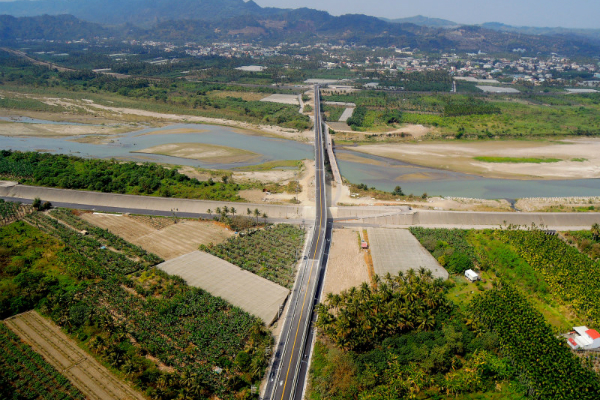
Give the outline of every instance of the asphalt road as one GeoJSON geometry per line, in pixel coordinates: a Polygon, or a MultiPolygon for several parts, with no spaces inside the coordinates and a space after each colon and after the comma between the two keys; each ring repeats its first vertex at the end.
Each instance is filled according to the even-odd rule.
{"type": "Polygon", "coordinates": [[[313,309],[320,292],[320,286],[324,263],[324,250],[330,239],[330,228],[327,218],[326,189],[325,184],[323,142],[320,115],[320,97],[318,85],[315,89],[315,151],[316,173],[315,181],[316,195],[316,214],[314,230],[312,241],[307,251],[307,260],[301,265],[297,283],[293,292],[290,305],[273,361],[263,399],[280,400],[301,399],[308,368],[307,362],[312,342],[312,323],[314,316],[313,309]]]}

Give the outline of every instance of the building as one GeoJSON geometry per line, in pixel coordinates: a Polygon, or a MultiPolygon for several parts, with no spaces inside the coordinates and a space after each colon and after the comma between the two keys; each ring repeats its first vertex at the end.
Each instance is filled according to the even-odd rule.
{"type": "Polygon", "coordinates": [[[480,280],[480,278],[478,274],[474,271],[470,269],[466,271],[465,272],[465,276],[469,281],[474,282],[480,280]]]}
{"type": "Polygon", "coordinates": [[[568,335],[567,342],[573,350],[582,349],[587,350],[600,348],[600,333],[593,329],[589,329],[588,327],[584,326],[574,327],[574,331],[568,335]]]}

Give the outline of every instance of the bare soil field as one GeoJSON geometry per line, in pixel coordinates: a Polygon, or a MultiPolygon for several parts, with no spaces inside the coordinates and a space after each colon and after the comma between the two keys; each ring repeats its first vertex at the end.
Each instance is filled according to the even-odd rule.
{"type": "Polygon", "coordinates": [[[218,145],[194,143],[175,143],[171,144],[164,144],[141,150],[135,151],[135,153],[157,154],[175,157],[198,160],[211,163],[227,164],[232,163],[250,162],[259,158],[259,154],[249,151],[241,149],[218,145]]]}
{"type": "MultiPolygon", "coordinates": [[[[152,221],[160,218],[128,216],[121,216],[109,214],[101,214],[85,213],[80,216],[87,221],[120,236],[124,239],[141,247],[167,260],[189,253],[198,249],[199,245],[212,243],[217,244],[224,241],[234,233],[213,222],[185,220],[180,220],[176,223],[171,223],[163,227],[159,224],[168,224],[164,221],[152,221]]],[[[166,220],[173,221],[172,219],[162,218],[166,220]]]]}
{"type": "Polygon", "coordinates": [[[260,101],[279,103],[293,105],[299,105],[298,95],[294,95],[278,94],[274,94],[269,96],[262,99],[260,101]]]}
{"type": "Polygon", "coordinates": [[[360,245],[358,231],[351,229],[337,229],[333,231],[332,246],[329,255],[324,285],[324,294],[330,293],[337,294],[352,287],[358,286],[364,282],[369,282],[368,269],[360,245]]]}
{"type": "Polygon", "coordinates": [[[434,277],[439,278],[448,279],[449,274],[437,261],[419,242],[407,229],[395,229],[367,228],[368,235],[375,272],[377,275],[384,276],[388,273],[395,275],[401,271],[405,273],[411,269],[417,270],[422,267],[431,271],[434,277]]]}
{"type": "Polygon", "coordinates": [[[47,361],[59,371],[88,398],[94,400],[146,399],[142,395],[123,382],[118,379],[109,371],[91,356],[78,347],[76,343],[65,335],[60,328],[34,311],[32,311],[7,319],[5,322],[8,327],[27,343],[47,361]]]}
{"type": "Polygon", "coordinates": [[[369,145],[354,147],[352,150],[374,155],[386,157],[425,166],[474,174],[495,178],[526,179],[579,179],[600,178],[600,139],[590,138],[583,139],[570,139],[558,142],[526,141],[500,141],[425,143],[415,144],[411,143],[401,144],[369,145]],[[474,157],[492,157],[535,158],[556,158],[563,161],[553,163],[496,163],[475,161],[474,157]]]}
{"type": "Polygon", "coordinates": [[[234,91],[213,91],[209,93],[213,96],[221,98],[231,97],[240,98],[246,101],[259,101],[265,99],[268,95],[261,93],[248,92],[234,91]]]}

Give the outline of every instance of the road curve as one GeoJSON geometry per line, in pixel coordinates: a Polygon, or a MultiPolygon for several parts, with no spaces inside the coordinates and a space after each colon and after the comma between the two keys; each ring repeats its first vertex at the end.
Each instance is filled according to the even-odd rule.
{"type": "Polygon", "coordinates": [[[314,230],[311,243],[306,254],[307,258],[301,265],[294,291],[290,301],[290,306],[274,356],[263,399],[267,400],[289,400],[301,398],[306,376],[306,368],[302,368],[302,362],[307,360],[310,349],[311,324],[313,317],[313,308],[319,293],[318,289],[322,275],[324,250],[330,239],[328,229],[324,161],[322,125],[320,111],[320,98],[319,87],[315,85],[315,155],[316,171],[315,175],[316,201],[316,213],[314,230]]]}

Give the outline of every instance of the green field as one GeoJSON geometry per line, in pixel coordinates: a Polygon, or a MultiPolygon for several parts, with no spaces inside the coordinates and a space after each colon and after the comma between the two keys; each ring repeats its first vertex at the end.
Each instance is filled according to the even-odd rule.
{"type": "Polygon", "coordinates": [[[47,362],[27,344],[11,331],[0,320],[0,350],[3,354],[0,358],[0,398],[8,400],[10,399],[21,400],[29,399],[34,400],[40,399],[57,400],[82,400],[86,397],[61,374],[47,362]]]}
{"type": "Polygon", "coordinates": [[[394,110],[401,112],[400,123],[413,124],[421,124],[435,128],[436,132],[432,137],[437,138],[449,136],[466,139],[511,138],[530,138],[570,136],[600,136],[600,94],[567,95],[563,93],[547,94],[543,96],[533,95],[508,96],[504,95],[460,95],[404,93],[400,94],[381,91],[362,91],[349,94],[340,94],[322,97],[324,101],[352,102],[367,109],[363,130],[375,132],[379,129],[394,126],[402,126],[395,123],[388,124],[380,117],[394,110]],[[473,113],[471,104],[476,104],[481,110],[473,113]]]}
{"type": "MultiPolygon", "coordinates": [[[[187,286],[180,278],[172,277],[153,268],[160,259],[101,229],[95,228],[65,210],[52,211],[63,223],[37,212],[25,217],[28,223],[21,221],[0,228],[0,313],[2,318],[35,308],[58,324],[82,346],[115,372],[152,398],[170,399],[199,396],[232,399],[249,395],[250,386],[260,381],[267,362],[266,351],[272,339],[261,321],[202,290],[187,286]],[[89,231],[88,235],[80,234],[82,227],[89,231]],[[214,368],[222,368],[222,374],[215,374],[214,368]]],[[[15,374],[9,375],[8,382],[22,385],[15,374]]]]}

